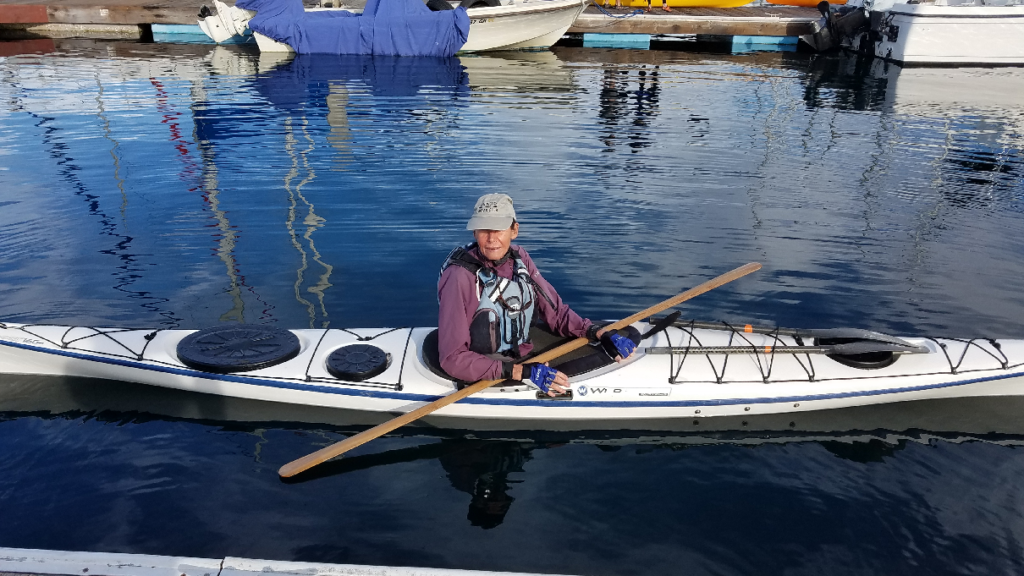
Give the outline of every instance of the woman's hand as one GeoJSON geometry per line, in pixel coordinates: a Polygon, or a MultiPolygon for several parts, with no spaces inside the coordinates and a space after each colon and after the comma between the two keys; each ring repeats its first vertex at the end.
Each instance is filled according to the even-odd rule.
{"type": "Polygon", "coordinates": [[[601,342],[609,356],[613,356],[616,362],[620,362],[632,356],[635,351],[635,345],[630,339],[620,336],[615,333],[609,333],[603,328],[596,332],[595,337],[601,342]]]}
{"type": "Polygon", "coordinates": [[[521,380],[528,379],[536,386],[551,397],[566,393],[569,388],[568,378],[566,374],[549,367],[545,364],[524,363],[513,366],[512,373],[513,379],[521,380]]]}

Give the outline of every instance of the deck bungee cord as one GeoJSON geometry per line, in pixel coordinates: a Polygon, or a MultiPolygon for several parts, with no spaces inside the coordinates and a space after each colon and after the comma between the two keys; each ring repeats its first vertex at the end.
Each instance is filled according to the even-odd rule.
{"type": "Polygon", "coordinates": [[[956,363],[954,364],[948,353],[948,345],[943,342],[939,342],[933,338],[928,338],[928,340],[934,342],[943,352],[950,366],[950,374],[957,374],[966,357],[967,353],[972,347],[983,351],[997,361],[1001,363],[1003,369],[1009,369],[1022,365],[1020,363],[1010,366],[1009,360],[1003,352],[1000,343],[994,339],[982,338],[965,339],[953,338],[945,338],[948,340],[963,343],[964,346],[956,363]],[[979,342],[988,342],[999,353],[998,357],[991,351],[980,345],[979,342]]]}
{"type": "MultiPolygon", "coordinates": [[[[764,382],[769,384],[776,356],[782,354],[793,357],[811,382],[817,381],[812,355],[823,355],[851,367],[867,370],[888,367],[902,354],[927,354],[933,352],[929,347],[914,344],[890,335],[859,329],[816,329],[756,328],[748,324],[740,328],[725,321],[715,322],[690,320],[671,323],[686,335],[688,344],[673,346],[668,335],[669,346],[646,348],[647,354],[668,354],[673,367],[668,381],[673,384],[683,383],[679,377],[689,355],[703,355],[708,362],[718,384],[724,384],[729,358],[735,354],[753,358],[764,382]],[[715,330],[728,332],[728,344],[711,346],[702,343],[695,330],[715,330]],[[753,343],[746,334],[758,334],[770,337],[771,343],[753,343]],[[724,356],[719,370],[711,356],[724,356]],[[812,345],[804,344],[804,337],[812,338],[819,343],[812,345]],[[785,335],[791,336],[796,344],[790,344],[780,338],[785,335]],[[733,344],[736,339],[744,340],[745,344],[733,344]]],[[[949,354],[949,344],[932,337],[924,338],[935,345],[935,350],[941,350],[948,365],[948,372],[932,372],[931,374],[958,374],[971,349],[979,350],[1000,364],[1004,371],[1024,365],[1024,362],[1011,365],[998,340],[990,338],[943,338],[949,342],[955,342],[963,345],[955,361],[949,354]]],[[[650,318],[651,323],[657,322],[658,318],[650,318]]],[[[890,376],[880,375],[873,377],[886,378],[890,376]]]]}
{"type": "MultiPolygon", "coordinates": [[[[0,329],[17,331],[25,334],[38,341],[66,351],[97,355],[114,359],[139,361],[175,369],[182,369],[180,364],[145,355],[147,350],[158,334],[171,331],[170,329],[147,330],[126,328],[99,328],[87,326],[66,326],[51,324],[29,324],[19,325],[0,323],[0,329]],[[123,349],[127,354],[113,351],[75,345],[98,338],[114,343],[118,349],[123,349]],[[117,335],[127,336],[140,335],[145,342],[137,351],[117,335]],[[64,330],[57,339],[41,333],[42,328],[58,328],[64,330]],[[80,329],[90,333],[68,337],[80,329]]],[[[403,390],[402,380],[394,384],[375,382],[365,382],[355,379],[345,379],[317,376],[311,374],[313,362],[317,359],[319,350],[325,337],[332,331],[347,333],[355,337],[358,342],[368,342],[395,331],[408,329],[408,327],[398,327],[383,330],[370,335],[361,335],[349,329],[340,328],[319,330],[320,334],[310,352],[304,375],[299,377],[274,376],[267,379],[297,382],[340,384],[350,386],[392,390],[398,392],[403,390]]],[[[218,372],[196,368],[178,358],[186,367],[205,373],[214,374],[218,372]]],[[[219,328],[234,328],[231,324],[219,328]]],[[[203,333],[196,330],[192,335],[203,333]]],[[[242,374],[252,370],[241,370],[242,374]]],[[[391,361],[388,353],[388,364],[391,361]]]]}

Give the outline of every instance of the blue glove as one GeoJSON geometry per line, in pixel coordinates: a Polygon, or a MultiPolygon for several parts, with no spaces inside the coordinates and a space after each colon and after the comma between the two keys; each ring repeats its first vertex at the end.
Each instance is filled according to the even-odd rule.
{"type": "Polygon", "coordinates": [[[543,392],[548,392],[558,372],[557,370],[543,364],[531,363],[523,364],[524,375],[529,369],[529,380],[543,392]]]}
{"type": "Polygon", "coordinates": [[[607,332],[601,336],[601,342],[606,353],[612,358],[620,356],[624,359],[630,356],[635,349],[635,344],[628,338],[619,335],[613,332],[607,332]]]}

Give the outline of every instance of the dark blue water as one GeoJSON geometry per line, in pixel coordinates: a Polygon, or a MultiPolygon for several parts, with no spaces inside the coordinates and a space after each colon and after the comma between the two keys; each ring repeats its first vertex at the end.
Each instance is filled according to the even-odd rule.
{"type": "MultiPolygon", "coordinates": [[[[525,246],[564,298],[585,317],[621,318],[751,260],[765,269],[685,304],[686,317],[792,327],[850,326],[908,335],[1024,337],[1024,175],[1024,69],[903,69],[841,56],[759,53],[741,55],[562,48],[550,52],[437,61],[303,58],[283,63],[238,49],[73,41],[0,45],[0,187],[0,319],[16,322],[195,328],[226,322],[266,323],[289,328],[436,325],[436,267],[453,246],[470,239],[463,227],[477,195],[503,191],[515,197],[525,246]]],[[[365,426],[357,416],[203,397],[109,382],[2,376],[0,385],[0,546],[588,574],[1012,574],[1024,570],[1024,423],[1019,400],[937,402],[752,422],[751,427],[592,434],[410,429],[377,441],[295,483],[278,480],[278,466],[365,426]]]]}

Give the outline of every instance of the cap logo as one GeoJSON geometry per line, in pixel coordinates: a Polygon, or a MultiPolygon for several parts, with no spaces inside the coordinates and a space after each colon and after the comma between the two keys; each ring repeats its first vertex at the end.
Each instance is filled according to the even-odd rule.
{"type": "Polygon", "coordinates": [[[498,202],[494,201],[490,201],[481,204],[477,211],[479,213],[498,212],[499,210],[498,202]]]}

